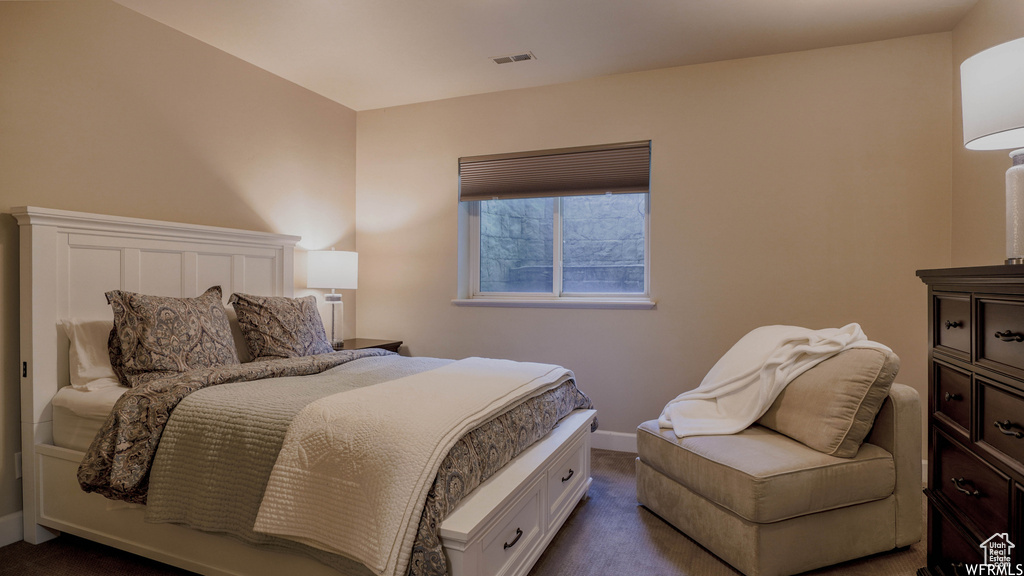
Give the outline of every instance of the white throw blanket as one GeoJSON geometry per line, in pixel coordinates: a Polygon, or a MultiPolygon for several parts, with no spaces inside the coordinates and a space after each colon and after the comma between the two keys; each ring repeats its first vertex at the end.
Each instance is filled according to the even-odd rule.
{"type": "Polygon", "coordinates": [[[379,575],[405,575],[426,496],[443,458],[462,435],[524,399],[565,382],[573,373],[559,366],[477,358],[471,358],[403,378],[326,397],[307,405],[291,424],[266,489],[253,530],[284,537],[357,560],[379,575]]]}
{"type": "Polygon", "coordinates": [[[814,330],[791,326],[768,326],[755,329],[739,340],[711,369],[698,388],[685,392],[667,404],[658,420],[660,428],[672,428],[677,436],[733,434],[742,431],[758,420],[770,407],[787,384],[809,369],[843,350],[857,347],[889,350],[886,346],[868,340],[858,324],[852,323],[841,328],[814,330]]]}

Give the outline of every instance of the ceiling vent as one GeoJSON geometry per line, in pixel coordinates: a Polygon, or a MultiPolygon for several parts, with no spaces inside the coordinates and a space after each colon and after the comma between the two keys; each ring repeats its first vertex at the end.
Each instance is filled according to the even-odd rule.
{"type": "Polygon", "coordinates": [[[497,64],[504,64],[532,60],[536,60],[536,58],[530,51],[525,53],[490,58],[497,64]]]}

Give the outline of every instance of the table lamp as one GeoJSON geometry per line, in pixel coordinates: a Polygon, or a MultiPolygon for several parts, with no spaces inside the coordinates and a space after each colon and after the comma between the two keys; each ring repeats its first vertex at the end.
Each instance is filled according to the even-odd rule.
{"type": "Polygon", "coordinates": [[[965,60],[961,65],[962,110],[965,147],[972,150],[990,150],[1017,149],[1010,153],[1013,165],[1006,171],[1006,264],[1024,264],[1024,37],[985,50],[965,60]]]}
{"type": "Polygon", "coordinates": [[[342,338],[335,339],[335,307],[343,302],[340,294],[335,293],[335,289],[356,289],[358,272],[358,253],[348,251],[337,251],[333,250],[327,251],[308,251],[307,280],[307,288],[331,289],[331,294],[325,294],[325,301],[331,305],[332,318],[331,327],[331,345],[337,347],[344,342],[342,338]]]}

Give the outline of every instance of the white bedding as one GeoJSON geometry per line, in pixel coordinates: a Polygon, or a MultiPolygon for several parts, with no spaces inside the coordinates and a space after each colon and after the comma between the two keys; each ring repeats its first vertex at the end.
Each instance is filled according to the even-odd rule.
{"type": "Polygon", "coordinates": [[[81,451],[87,450],[107,418],[116,402],[128,389],[112,381],[108,385],[92,386],[90,390],[66,386],[61,388],[53,398],[53,429],[54,445],[61,447],[81,451]]]}
{"type": "Polygon", "coordinates": [[[572,373],[560,366],[477,358],[471,358],[373,386],[327,396],[306,406],[291,423],[266,488],[254,528],[256,532],[281,536],[359,561],[376,574],[392,576],[406,572],[417,527],[427,495],[441,461],[459,438],[476,426],[527,397],[572,378],[572,373]]]}

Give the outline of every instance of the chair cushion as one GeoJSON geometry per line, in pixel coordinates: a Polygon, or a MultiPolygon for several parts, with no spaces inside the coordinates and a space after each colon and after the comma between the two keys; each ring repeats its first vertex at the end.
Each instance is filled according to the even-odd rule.
{"type": "Polygon", "coordinates": [[[890,351],[865,348],[852,348],[835,355],[803,373],[788,384],[769,409],[757,422],[761,425],[786,435],[814,449],[830,455],[847,458],[856,455],[861,444],[871,429],[879,409],[887,396],[899,368],[899,358],[890,351]]]}
{"type": "Polygon", "coordinates": [[[877,446],[865,443],[854,458],[841,458],[825,454],[781,434],[756,425],[734,435],[696,436],[677,439],[671,429],[659,429],[657,419],[640,424],[637,433],[638,454],[642,461],[692,491],[752,522],[769,523],[850,505],[883,499],[893,494],[895,487],[895,468],[892,454],[877,446]]]}

